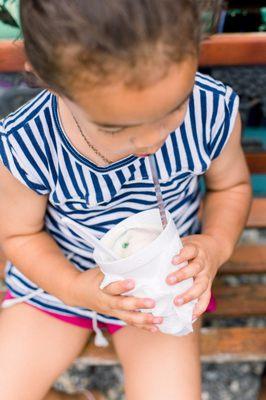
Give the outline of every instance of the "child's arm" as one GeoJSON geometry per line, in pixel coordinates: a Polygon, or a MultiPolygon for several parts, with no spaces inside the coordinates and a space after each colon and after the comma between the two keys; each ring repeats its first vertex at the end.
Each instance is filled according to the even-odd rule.
{"type": "Polygon", "coordinates": [[[251,189],[248,170],[241,145],[241,125],[239,116],[238,116],[230,138],[225,148],[219,157],[213,161],[209,170],[205,176],[207,191],[204,202],[202,221],[202,234],[190,236],[183,239],[184,247],[179,256],[174,258],[173,263],[178,264],[184,261],[189,261],[189,265],[170,275],[167,279],[168,284],[173,284],[193,276],[195,280],[192,288],[182,295],[176,297],[176,304],[180,305],[193,299],[200,298],[195,310],[195,317],[197,317],[205,311],[209,303],[211,292],[211,286],[218,269],[231,255],[235,245],[245,225],[250,207],[251,197],[251,189]],[[170,276],[175,280],[169,280],[170,276]]]}
{"type": "Polygon", "coordinates": [[[39,195],[22,184],[10,174],[6,168],[0,164],[0,239],[6,258],[13,262],[25,276],[49,293],[57,297],[68,305],[86,307],[102,313],[114,316],[123,320],[128,323],[150,330],[159,320],[150,315],[134,311],[143,308],[153,308],[155,302],[150,299],[140,299],[130,296],[121,295],[134,287],[134,282],[122,281],[111,284],[104,291],[98,288],[104,276],[98,268],[83,272],[79,272],[64,256],[51,236],[44,231],[44,219],[47,203],[47,196],[39,195]]]}
{"type": "Polygon", "coordinates": [[[230,257],[244,227],[249,213],[252,193],[249,173],[244,154],[241,145],[241,125],[240,116],[238,115],[236,121],[231,137],[223,152],[217,159],[213,161],[210,168],[205,177],[207,191],[204,202],[202,224],[202,233],[214,237],[218,243],[220,259],[218,260],[219,266],[225,262],[230,257]]]}

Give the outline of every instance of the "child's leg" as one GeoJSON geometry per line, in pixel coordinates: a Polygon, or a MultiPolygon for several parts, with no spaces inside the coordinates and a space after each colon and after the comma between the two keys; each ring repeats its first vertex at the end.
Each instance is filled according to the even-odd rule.
{"type": "Polygon", "coordinates": [[[89,336],[89,331],[79,327],[65,323],[42,312],[31,306],[24,304],[19,304],[9,309],[3,310],[0,315],[0,358],[1,362],[0,373],[0,399],[7,400],[40,400],[44,398],[52,384],[56,379],[71,363],[80,352],[85,344],[89,336]]]}
{"type": "Polygon", "coordinates": [[[113,340],[124,369],[125,375],[125,388],[127,400],[160,400],[164,399],[179,400],[200,400],[201,396],[200,371],[199,342],[200,321],[194,324],[194,332],[184,337],[178,337],[157,333],[153,334],[133,327],[126,327],[120,330],[113,335],[113,340]]]}

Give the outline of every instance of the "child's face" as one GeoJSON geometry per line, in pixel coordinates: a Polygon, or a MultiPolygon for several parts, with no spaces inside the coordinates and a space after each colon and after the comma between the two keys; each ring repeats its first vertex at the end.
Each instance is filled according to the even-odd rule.
{"type": "Polygon", "coordinates": [[[187,111],[188,99],[192,91],[197,67],[196,59],[188,58],[181,63],[172,65],[164,76],[153,84],[141,89],[126,86],[123,81],[105,86],[98,86],[93,89],[81,90],[74,94],[75,104],[64,98],[68,106],[76,117],[86,122],[88,139],[94,140],[100,150],[108,149],[108,154],[115,157],[133,154],[139,156],[154,153],[162,146],[169,134],[181,124],[187,111]]]}

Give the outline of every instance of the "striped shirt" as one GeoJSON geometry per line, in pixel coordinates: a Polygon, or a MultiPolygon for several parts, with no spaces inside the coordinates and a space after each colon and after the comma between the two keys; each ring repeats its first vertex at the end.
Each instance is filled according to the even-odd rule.
{"type": "MultiPolygon", "coordinates": [[[[45,218],[45,229],[54,239],[64,253],[81,272],[95,266],[92,256],[92,248],[61,222],[61,217],[66,216],[85,226],[98,238],[122,220],[135,213],[156,207],[156,198],[148,160],[131,155],[108,166],[100,167],[91,162],[73,147],[63,129],[59,119],[57,97],[45,90],[19,109],[0,121],[0,156],[3,163],[19,181],[39,194],[48,196],[48,201],[45,218]]],[[[181,236],[195,233],[199,230],[198,212],[201,198],[199,179],[208,169],[212,161],[220,155],[232,131],[238,108],[238,97],[232,89],[206,75],[197,73],[194,87],[184,121],[175,131],[170,133],[165,143],[156,153],[156,161],[165,207],[170,211],[181,236]]],[[[27,302],[45,310],[67,316],[92,317],[92,311],[88,309],[68,306],[47,292],[43,292],[27,302]]],[[[6,268],[6,283],[12,294],[17,297],[25,295],[38,287],[19,271],[20,270],[9,261],[6,268]]],[[[98,314],[98,321],[121,324],[123,322],[109,316],[98,314]]]]}

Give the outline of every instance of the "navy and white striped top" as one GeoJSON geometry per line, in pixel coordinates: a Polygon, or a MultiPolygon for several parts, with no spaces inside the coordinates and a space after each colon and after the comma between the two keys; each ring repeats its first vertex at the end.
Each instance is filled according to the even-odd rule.
{"type": "MultiPolygon", "coordinates": [[[[81,272],[95,265],[91,256],[92,249],[71,231],[66,234],[61,222],[61,216],[67,216],[84,225],[98,238],[123,219],[135,213],[156,207],[156,197],[147,159],[130,156],[105,167],[97,166],[82,155],[72,146],[62,128],[58,115],[57,98],[48,91],[43,91],[36,97],[16,111],[0,121],[0,156],[4,164],[19,181],[39,194],[49,196],[45,220],[46,229],[52,236],[67,257],[72,254],[72,262],[81,272]]],[[[171,133],[162,147],[156,154],[156,158],[165,207],[171,212],[181,236],[195,233],[200,228],[197,216],[200,200],[199,177],[205,173],[213,160],[221,153],[232,131],[238,108],[238,96],[228,87],[208,76],[198,73],[185,118],[181,126],[171,133]]],[[[92,311],[83,308],[69,307],[53,296],[45,292],[29,300],[30,303],[43,309],[65,315],[92,317],[92,311]]],[[[8,263],[6,270],[6,284],[14,296],[23,296],[38,287],[28,279],[12,264],[8,263]]],[[[122,323],[114,318],[98,314],[99,321],[122,323]]]]}

